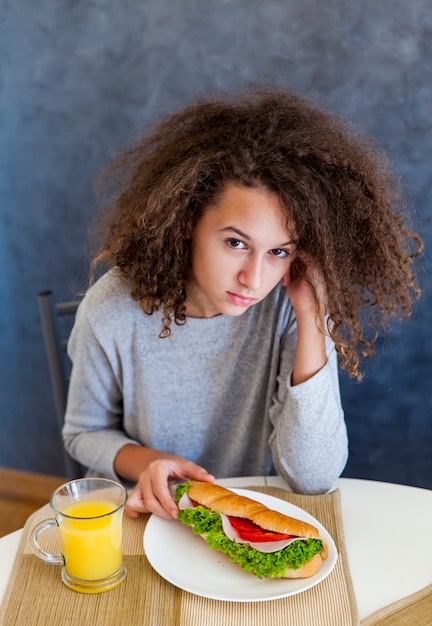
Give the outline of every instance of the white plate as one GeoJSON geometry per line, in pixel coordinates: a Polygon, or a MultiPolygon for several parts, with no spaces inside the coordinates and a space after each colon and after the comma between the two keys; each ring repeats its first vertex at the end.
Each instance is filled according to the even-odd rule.
{"type": "Polygon", "coordinates": [[[229,561],[228,557],[218,551],[210,549],[202,538],[194,533],[189,527],[176,520],[166,520],[155,515],[150,516],[144,534],[144,551],[152,567],[165,579],[177,587],[184,590],[203,597],[219,600],[242,602],[254,602],[276,599],[300,593],[316,585],[329,575],[337,562],[337,551],[333,540],[325,528],[312,516],[302,509],[278,498],[254,491],[232,488],[235,493],[250,497],[277,511],[307,522],[315,526],[328,543],[329,557],[314,576],[306,579],[260,579],[251,573],[244,572],[241,567],[229,561]]]}

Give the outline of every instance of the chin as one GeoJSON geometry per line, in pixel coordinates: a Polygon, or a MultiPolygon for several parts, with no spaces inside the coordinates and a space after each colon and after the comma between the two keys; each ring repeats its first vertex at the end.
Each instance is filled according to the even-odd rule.
{"type": "Polygon", "coordinates": [[[238,317],[245,313],[250,308],[255,305],[250,304],[252,305],[241,307],[233,305],[229,307],[228,306],[226,311],[221,311],[221,314],[233,317],[238,317]]]}

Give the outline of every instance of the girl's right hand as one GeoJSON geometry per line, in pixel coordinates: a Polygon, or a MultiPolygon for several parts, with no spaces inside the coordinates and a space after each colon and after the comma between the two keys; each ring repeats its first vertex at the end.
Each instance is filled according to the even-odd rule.
{"type": "Polygon", "coordinates": [[[171,494],[170,487],[172,483],[190,479],[207,482],[212,482],[216,479],[202,467],[180,457],[165,455],[160,458],[152,461],[140,475],[136,486],[129,494],[125,509],[126,515],[135,518],[144,513],[153,513],[167,519],[177,518],[178,510],[171,494]]]}

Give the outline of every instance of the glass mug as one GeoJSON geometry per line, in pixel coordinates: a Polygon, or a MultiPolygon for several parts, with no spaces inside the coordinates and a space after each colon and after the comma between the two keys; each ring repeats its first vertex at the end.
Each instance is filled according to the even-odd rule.
{"type": "Polygon", "coordinates": [[[124,580],[126,573],[122,555],[122,528],[123,512],[127,497],[127,493],[123,486],[112,480],[100,478],[84,478],[71,481],[58,487],[50,497],[50,505],[54,512],[55,520],[45,520],[36,525],[31,534],[32,547],[36,555],[46,563],[63,565],[61,572],[62,581],[71,589],[84,593],[96,593],[106,591],[117,586],[124,580]],[[39,535],[52,526],[58,526],[62,549],[62,554],[52,554],[43,550],[39,544],[39,535]]]}

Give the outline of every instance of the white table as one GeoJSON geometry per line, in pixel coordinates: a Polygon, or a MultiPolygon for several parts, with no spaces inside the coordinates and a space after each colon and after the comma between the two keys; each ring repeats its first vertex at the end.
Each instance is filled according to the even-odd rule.
{"type": "MultiPolygon", "coordinates": [[[[432,491],[388,483],[351,479],[339,479],[334,486],[341,490],[344,528],[350,568],[357,600],[360,620],[391,603],[415,592],[432,583],[432,543],[429,539],[432,525],[432,491]],[[421,539],[421,550],[403,551],[404,540],[410,536],[421,539]]],[[[0,539],[0,602],[4,593],[22,533],[21,529],[0,539]]],[[[247,477],[227,479],[219,481],[228,487],[245,487],[252,484],[284,487],[284,483],[279,477],[256,478],[247,477]]]]}

